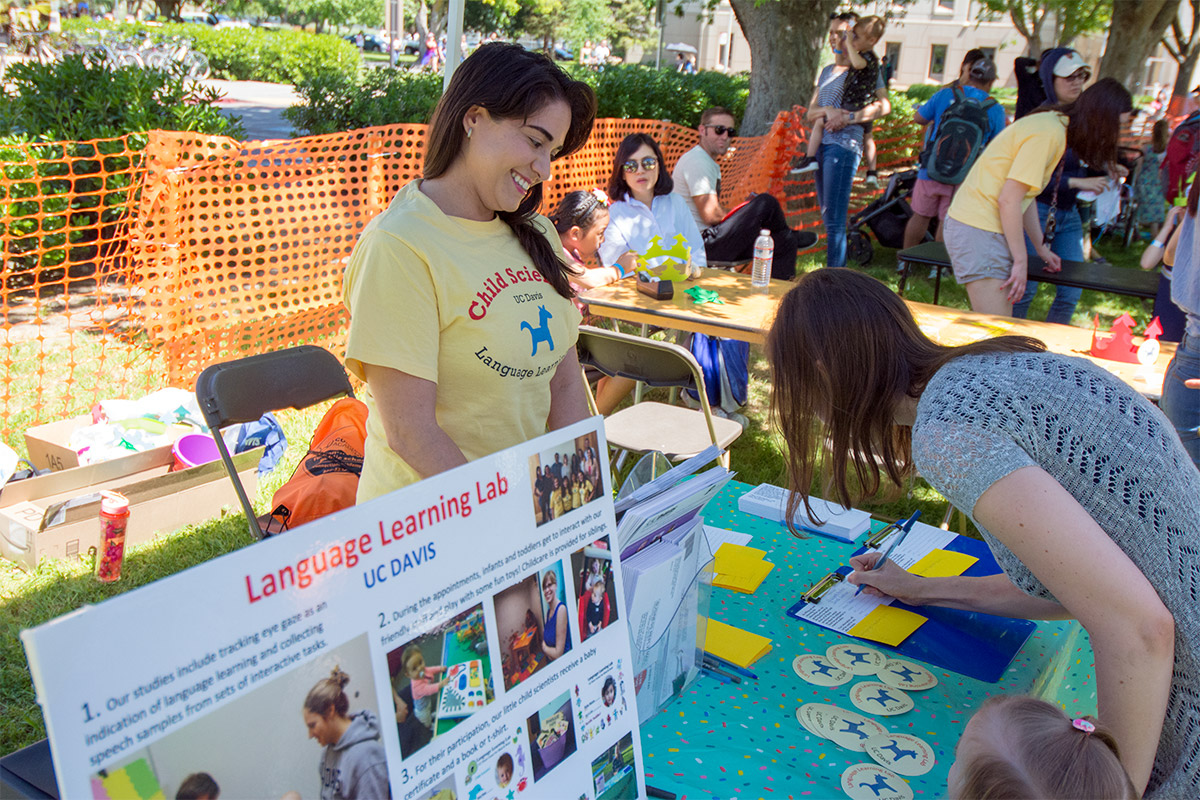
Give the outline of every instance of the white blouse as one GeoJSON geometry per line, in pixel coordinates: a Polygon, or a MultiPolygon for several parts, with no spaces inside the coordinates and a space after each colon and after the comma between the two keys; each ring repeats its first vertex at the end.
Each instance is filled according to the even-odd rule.
{"type": "Polygon", "coordinates": [[[654,197],[650,208],[629,194],[626,199],[613,202],[609,207],[610,218],[605,233],[605,239],[599,249],[600,262],[607,266],[615,264],[618,258],[631,250],[642,254],[649,248],[652,235],[661,237],[664,247],[673,246],[676,235],[683,235],[691,249],[692,266],[707,267],[707,259],[700,231],[685,201],[674,192],[654,197]]]}

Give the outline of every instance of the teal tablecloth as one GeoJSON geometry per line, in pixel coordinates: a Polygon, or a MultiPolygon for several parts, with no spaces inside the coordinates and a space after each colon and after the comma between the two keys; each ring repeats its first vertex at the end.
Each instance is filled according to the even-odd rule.
{"type": "MultiPolygon", "coordinates": [[[[711,617],[773,639],[773,649],[751,667],[759,678],[734,685],[703,675],[641,727],[647,784],[688,797],[844,798],[839,777],[848,766],[872,760],[864,753],[855,753],[807,733],[795,718],[797,708],[807,702],[828,703],[855,711],[847,690],[864,677],[839,687],[825,688],[808,684],[795,675],[790,664],[797,654],[825,651],[833,643],[856,640],[786,616],[786,611],[807,587],[847,560],[856,547],[820,537],[796,539],[782,526],[738,512],[737,497],[754,487],[733,481],[704,510],[705,523],[753,535],[750,545],[767,551],[766,558],[777,566],[754,594],[748,595],[714,587],[710,610],[711,617]]],[[[929,774],[908,779],[916,797],[942,798],[956,743],[970,715],[987,697],[999,693],[1027,693],[1061,704],[1070,714],[1095,713],[1093,658],[1086,634],[1075,622],[1042,622],[998,684],[990,684],[934,667],[940,684],[925,693],[913,693],[915,709],[893,717],[875,717],[891,731],[911,733],[927,741],[935,749],[937,764],[929,774]]]]}

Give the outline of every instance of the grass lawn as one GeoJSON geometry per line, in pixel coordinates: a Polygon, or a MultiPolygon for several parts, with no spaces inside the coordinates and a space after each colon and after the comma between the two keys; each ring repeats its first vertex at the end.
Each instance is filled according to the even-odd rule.
{"type": "MultiPolygon", "coordinates": [[[[41,714],[34,696],[24,652],[18,640],[19,630],[43,623],[87,603],[95,603],[253,543],[240,512],[228,508],[219,517],[128,550],[122,580],[115,586],[99,585],[92,577],[89,563],[79,560],[45,561],[31,574],[6,561],[0,561],[0,709],[0,754],[29,745],[46,736],[41,714]]],[[[732,447],[731,462],[739,480],[752,484],[785,482],[779,438],[768,426],[769,378],[761,347],[751,349],[750,399],[745,410],[751,426],[732,447]]],[[[290,476],[326,406],[299,412],[285,412],[278,414],[290,444],[282,464],[260,485],[256,505],[260,512],[267,508],[274,490],[290,476]]],[[[946,501],[919,479],[896,498],[862,504],[882,517],[895,518],[921,507],[925,519],[936,524],[946,511],[946,501]]],[[[1123,311],[1133,315],[1139,329],[1150,321],[1150,302],[1085,291],[1072,323],[1088,327],[1093,313],[1099,313],[1106,324],[1123,311]]],[[[897,281],[895,250],[877,248],[874,261],[864,270],[895,289],[897,281]]],[[[1098,251],[1116,265],[1135,267],[1143,245],[1140,241],[1125,252],[1115,240],[1100,240],[1098,251]]],[[[909,280],[906,294],[911,300],[932,302],[933,282],[916,273],[909,280]]],[[[941,305],[968,309],[965,292],[949,278],[942,280],[941,305]]],[[[1043,319],[1054,293],[1047,286],[1036,297],[1030,316],[1043,319]]],[[[819,268],[823,253],[802,260],[802,271],[819,268]]],[[[973,532],[956,517],[956,529],[973,532]]],[[[10,441],[19,450],[23,443],[10,441]]]]}

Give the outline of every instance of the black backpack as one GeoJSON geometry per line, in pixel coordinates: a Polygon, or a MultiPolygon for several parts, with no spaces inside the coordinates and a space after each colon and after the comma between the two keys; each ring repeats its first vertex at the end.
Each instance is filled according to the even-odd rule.
{"type": "Polygon", "coordinates": [[[982,101],[966,96],[961,87],[953,86],[954,99],[938,120],[936,135],[928,144],[921,157],[929,179],[948,185],[959,185],[964,179],[987,143],[990,131],[988,110],[998,102],[990,96],[982,101]]]}

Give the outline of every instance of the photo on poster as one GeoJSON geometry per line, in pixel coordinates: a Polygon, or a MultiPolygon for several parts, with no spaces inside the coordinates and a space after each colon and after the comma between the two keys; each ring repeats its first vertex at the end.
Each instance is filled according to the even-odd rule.
{"type": "MultiPolygon", "coordinates": [[[[388,775],[367,636],[363,634],[245,691],[229,702],[197,717],[162,738],[136,750],[91,777],[94,797],[175,797],[183,790],[200,790],[212,797],[282,797],[290,793],[307,799],[332,795],[334,785],[342,783],[345,796],[386,799],[390,795],[388,775]]],[[[251,652],[241,659],[246,666],[233,680],[253,678],[260,655],[251,652]]],[[[181,706],[189,702],[184,689],[176,695],[181,706]]],[[[195,705],[213,703],[210,695],[195,705]]]]}
{"type": "Polygon", "coordinates": [[[562,562],[558,561],[497,593],[493,598],[498,637],[500,642],[502,670],[505,688],[510,689],[571,650],[570,613],[566,593],[562,562]]]}
{"type": "Polygon", "coordinates": [[[494,700],[491,657],[488,649],[483,607],[480,603],[438,625],[431,631],[408,641],[387,653],[387,667],[402,757],[408,758],[437,736],[446,733],[494,700]]]}
{"type": "Polygon", "coordinates": [[[584,683],[576,682],[573,690],[578,736],[581,744],[597,737],[607,738],[606,731],[613,726],[628,725],[620,721],[631,710],[625,698],[625,685],[626,677],[622,659],[618,658],[599,669],[591,672],[584,683]]]}
{"type": "Polygon", "coordinates": [[[604,471],[598,453],[598,437],[594,431],[542,451],[530,457],[529,464],[535,521],[538,526],[559,518],[603,496],[604,471]]]}
{"type": "Polygon", "coordinates": [[[460,767],[465,798],[472,800],[515,800],[533,787],[528,743],[525,738],[522,725],[518,724],[514,729],[504,731],[502,735],[475,740],[488,743],[476,749],[460,767]]]}
{"type": "Polygon", "coordinates": [[[534,781],[540,781],[547,773],[565,760],[576,751],[576,734],[569,691],[564,692],[528,718],[527,726],[534,781]]]}
{"type": "Polygon", "coordinates": [[[608,536],[603,536],[571,554],[570,561],[578,604],[578,621],[581,641],[585,641],[617,620],[621,603],[618,602],[613,575],[613,555],[608,536]]]}
{"type": "Polygon", "coordinates": [[[631,733],[627,733],[612,746],[608,748],[592,762],[592,773],[595,796],[595,800],[621,800],[625,798],[634,798],[638,796],[634,746],[631,733]]]}
{"type": "Polygon", "coordinates": [[[456,780],[454,775],[450,774],[436,785],[431,788],[425,790],[412,799],[414,800],[458,800],[458,795],[456,789],[456,780]]]}

